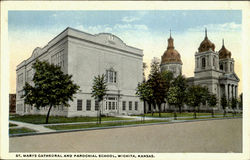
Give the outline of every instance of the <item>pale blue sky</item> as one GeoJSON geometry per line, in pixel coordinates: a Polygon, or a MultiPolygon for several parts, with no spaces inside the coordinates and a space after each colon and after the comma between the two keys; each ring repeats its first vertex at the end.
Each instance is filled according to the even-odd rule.
{"type": "MultiPolygon", "coordinates": [[[[145,10],[135,11],[131,10],[83,11],[47,11],[8,11],[8,25],[11,62],[10,67],[11,91],[15,92],[16,77],[15,70],[17,65],[31,56],[33,50],[37,47],[43,47],[52,39],[64,30],[65,28],[70,27],[93,34],[104,32],[112,33],[120,38],[128,45],[142,49],[144,54],[143,61],[149,65],[153,57],[160,58],[166,49],[169,36],[169,30],[172,29],[172,36],[174,40],[175,49],[180,53],[183,64],[183,74],[188,77],[193,76],[194,68],[194,55],[204,37],[204,31],[207,27],[209,39],[216,45],[215,51],[218,51],[222,45],[222,39],[225,38],[225,46],[232,52],[232,56],[235,60],[235,68],[240,78],[242,74],[241,63],[242,39],[241,35],[242,19],[242,15],[241,10],[145,10]]],[[[241,81],[239,88],[241,91],[241,81]]],[[[146,74],[150,71],[147,69],[146,74]]]]}
{"type": "Polygon", "coordinates": [[[48,31],[52,28],[65,28],[69,26],[76,27],[81,25],[84,27],[95,26],[99,25],[100,26],[113,27],[117,24],[122,24],[145,25],[151,33],[152,32],[157,33],[168,32],[170,28],[176,32],[184,32],[189,29],[210,24],[219,24],[230,23],[241,24],[241,10],[210,10],[206,11],[196,10],[191,11],[189,10],[185,11],[157,10],[149,10],[147,11],[9,11],[9,30],[39,30],[43,31],[46,30],[48,31]]]}

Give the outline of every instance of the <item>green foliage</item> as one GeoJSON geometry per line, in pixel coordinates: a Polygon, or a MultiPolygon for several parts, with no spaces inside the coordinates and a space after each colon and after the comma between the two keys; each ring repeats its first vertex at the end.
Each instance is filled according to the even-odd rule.
{"type": "Polygon", "coordinates": [[[171,85],[177,87],[177,99],[178,101],[176,105],[179,107],[179,112],[181,112],[181,108],[185,102],[186,100],[186,96],[187,98],[186,93],[187,87],[188,87],[186,78],[184,76],[180,75],[176,77],[173,81],[171,85]]]}
{"type": "Polygon", "coordinates": [[[136,95],[140,97],[141,100],[146,101],[150,103],[151,103],[151,102],[153,98],[153,91],[151,87],[148,82],[141,82],[143,83],[139,83],[136,89],[136,95]]]}
{"type": "Polygon", "coordinates": [[[200,107],[198,106],[202,103],[205,103],[207,99],[208,95],[208,89],[199,85],[195,85],[188,87],[186,93],[187,97],[186,98],[186,103],[191,106],[196,107],[200,107]]]}
{"type": "Polygon", "coordinates": [[[241,93],[239,97],[239,101],[238,99],[239,104],[239,108],[242,109],[243,105],[243,93],[241,93]]]}
{"type": "Polygon", "coordinates": [[[98,102],[102,101],[105,95],[106,95],[107,89],[107,85],[105,81],[105,76],[104,74],[100,76],[99,74],[97,77],[94,77],[92,89],[92,97],[94,97],[97,101],[98,99],[98,102]]]}
{"type": "Polygon", "coordinates": [[[223,96],[221,98],[221,105],[224,110],[225,110],[228,104],[227,98],[226,97],[224,93],[223,96]]]}
{"type": "MultiPolygon", "coordinates": [[[[72,79],[72,75],[65,74],[62,72],[60,67],[53,64],[49,64],[48,62],[44,61],[42,62],[37,60],[32,66],[32,67],[35,71],[34,77],[33,78],[34,86],[26,82],[25,86],[24,87],[24,95],[23,95],[25,103],[29,105],[33,105],[38,108],[43,107],[50,106],[47,116],[48,117],[49,117],[49,113],[52,106],[59,105],[69,106],[68,102],[69,100],[73,101],[73,96],[77,91],[79,88],[79,86],[73,83],[72,79]]],[[[46,123],[48,123],[48,118],[47,118],[46,123]]]]}
{"type": "Polygon", "coordinates": [[[237,105],[238,102],[236,98],[232,98],[231,101],[231,105],[232,109],[236,109],[237,105]]]}
{"type": "Polygon", "coordinates": [[[177,105],[179,102],[178,95],[180,91],[179,92],[179,87],[175,86],[171,86],[168,91],[168,93],[167,100],[170,105],[177,105]]]}
{"type": "Polygon", "coordinates": [[[210,94],[207,100],[209,101],[207,101],[209,105],[209,106],[214,107],[216,106],[218,102],[217,98],[215,94],[210,94]]]}

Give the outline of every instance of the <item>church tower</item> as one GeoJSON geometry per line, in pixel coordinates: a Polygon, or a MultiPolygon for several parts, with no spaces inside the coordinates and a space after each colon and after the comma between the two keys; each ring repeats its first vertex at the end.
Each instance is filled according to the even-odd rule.
{"type": "Polygon", "coordinates": [[[175,50],[174,44],[174,40],[171,36],[171,29],[170,31],[170,36],[168,40],[168,45],[167,49],[164,53],[161,58],[161,63],[160,65],[161,71],[169,71],[173,72],[174,77],[177,77],[178,75],[182,75],[182,64],[181,57],[177,50],[175,50]]]}
{"type": "Polygon", "coordinates": [[[231,52],[225,48],[224,43],[224,38],[222,42],[222,47],[219,51],[219,62],[220,70],[226,73],[233,73],[234,71],[234,61],[232,57],[231,59],[231,52]]]}
{"type": "Polygon", "coordinates": [[[220,93],[219,88],[220,90],[219,81],[219,77],[221,73],[221,71],[219,69],[219,56],[218,52],[215,52],[215,46],[208,38],[207,34],[207,30],[205,28],[205,37],[203,41],[201,43],[198,49],[198,52],[195,53],[195,69],[194,73],[195,85],[201,85],[207,87],[211,93],[213,93],[217,95],[221,94],[220,93]]]}

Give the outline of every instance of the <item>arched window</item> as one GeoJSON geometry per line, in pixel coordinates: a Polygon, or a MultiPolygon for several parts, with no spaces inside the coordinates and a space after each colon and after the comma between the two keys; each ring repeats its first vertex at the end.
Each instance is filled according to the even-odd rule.
{"type": "Polygon", "coordinates": [[[204,58],[202,58],[202,68],[205,68],[206,66],[206,59],[204,58]]]}
{"type": "Polygon", "coordinates": [[[117,73],[113,68],[109,68],[111,69],[106,70],[106,82],[111,83],[117,83],[117,73]]]}

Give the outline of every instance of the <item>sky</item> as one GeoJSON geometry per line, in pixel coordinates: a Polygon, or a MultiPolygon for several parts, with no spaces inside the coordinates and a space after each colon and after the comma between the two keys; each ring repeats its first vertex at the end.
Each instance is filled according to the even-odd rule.
{"type": "MultiPolygon", "coordinates": [[[[167,47],[167,41],[171,30],[174,41],[175,49],[180,53],[183,64],[182,69],[183,74],[187,77],[194,76],[194,55],[205,36],[205,27],[208,32],[208,38],[216,45],[215,50],[219,51],[222,45],[222,40],[224,37],[225,47],[230,50],[235,61],[235,71],[240,79],[242,80],[242,73],[241,54],[242,48],[241,44],[242,40],[242,14],[240,10],[138,10],[88,11],[44,11],[8,11],[8,31],[10,58],[10,93],[16,93],[16,66],[24,60],[30,57],[33,50],[37,47],[43,47],[52,39],[66,28],[70,27],[93,34],[97,34],[102,32],[111,33],[119,37],[128,45],[142,49],[144,54],[143,61],[149,65],[154,56],[160,58],[167,47]]],[[[242,81],[239,83],[239,94],[242,90],[242,81]]],[[[149,68],[145,71],[148,75],[149,68]]]]}

